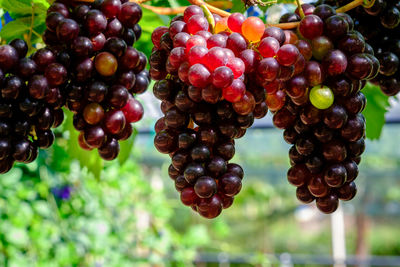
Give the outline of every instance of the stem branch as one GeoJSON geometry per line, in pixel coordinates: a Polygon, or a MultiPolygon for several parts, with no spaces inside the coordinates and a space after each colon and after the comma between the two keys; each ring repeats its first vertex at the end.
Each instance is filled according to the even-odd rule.
{"type": "Polygon", "coordinates": [[[29,50],[32,49],[32,40],[31,42],[33,32],[35,16],[35,6],[33,2],[31,4],[32,10],[31,19],[31,23],[29,31],[27,43],[28,43],[29,50]]]}
{"type": "Polygon", "coordinates": [[[223,17],[227,17],[230,16],[230,13],[213,6],[204,2],[203,0],[188,0],[191,4],[199,6],[205,5],[211,12],[219,15],[223,17]]]}
{"type": "Polygon", "coordinates": [[[301,0],[296,0],[297,5],[299,10],[299,13],[302,20],[305,16],[304,11],[302,7],[301,0]]]}
{"type": "Polygon", "coordinates": [[[363,4],[364,0],[354,0],[354,1],[344,6],[337,9],[336,12],[339,13],[344,13],[353,9],[363,4]]]}

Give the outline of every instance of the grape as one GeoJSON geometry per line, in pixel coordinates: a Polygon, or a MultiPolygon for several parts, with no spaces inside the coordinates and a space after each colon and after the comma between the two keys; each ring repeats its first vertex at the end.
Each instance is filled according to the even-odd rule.
{"type": "Polygon", "coordinates": [[[24,40],[20,39],[15,39],[11,41],[9,45],[13,47],[17,52],[20,59],[22,59],[26,57],[28,50],[28,46],[26,42],[24,40]]]}
{"type": "Polygon", "coordinates": [[[320,60],[322,60],[328,52],[330,52],[334,47],[334,46],[331,40],[325,36],[321,36],[314,38],[312,41],[312,55],[315,59],[320,60]]]}
{"type": "Polygon", "coordinates": [[[88,124],[95,125],[99,123],[104,117],[104,109],[99,104],[95,103],[91,103],[85,107],[83,112],[83,116],[85,120],[88,124]]]}
{"type": "Polygon", "coordinates": [[[108,76],[112,76],[117,71],[118,65],[117,59],[110,53],[106,52],[101,52],[103,53],[98,54],[95,59],[95,67],[97,71],[98,72],[102,75],[107,77],[108,76]]]}
{"type": "Polygon", "coordinates": [[[184,14],[184,21],[187,23],[192,16],[196,15],[200,15],[204,16],[204,14],[201,8],[197,6],[193,5],[185,9],[184,14]]]}
{"type": "Polygon", "coordinates": [[[209,24],[206,18],[202,15],[193,15],[187,22],[187,27],[188,31],[190,34],[194,34],[198,32],[199,31],[208,30],[209,26],[209,24]]]}
{"type": "Polygon", "coordinates": [[[393,29],[397,27],[400,23],[400,11],[395,7],[391,7],[387,9],[386,9],[384,13],[380,18],[381,18],[381,23],[385,28],[389,29],[393,29]]]}
{"type": "Polygon", "coordinates": [[[345,18],[342,17],[338,15],[334,15],[325,20],[324,24],[325,30],[325,31],[329,37],[333,39],[337,39],[345,35],[349,30],[349,25],[345,18]]]}
{"type": "MultiPolygon", "coordinates": [[[[190,51],[192,47],[196,46],[200,46],[207,47],[207,42],[203,37],[198,35],[196,35],[189,37],[186,41],[186,47],[187,51],[190,51]]],[[[174,38],[178,38],[178,34],[177,36],[174,38]]]]}
{"type": "Polygon", "coordinates": [[[143,116],[144,112],[143,107],[139,101],[132,97],[132,98],[129,99],[126,104],[122,109],[123,112],[127,121],[127,122],[132,123],[139,121],[143,116]]]}
{"type": "Polygon", "coordinates": [[[240,80],[237,79],[233,80],[230,86],[223,89],[223,96],[227,101],[232,102],[236,102],[240,101],[243,97],[245,93],[246,89],[245,84],[240,80]]]}
{"type": "Polygon", "coordinates": [[[304,58],[305,60],[309,61],[313,55],[313,53],[311,45],[310,46],[309,42],[302,40],[298,40],[295,45],[298,49],[300,53],[304,58]]]}
{"type": "Polygon", "coordinates": [[[214,28],[214,32],[217,33],[222,33],[230,30],[229,29],[227,22],[228,18],[225,17],[223,18],[222,19],[218,21],[217,20],[214,28]]]}
{"type": "Polygon", "coordinates": [[[222,209],[222,202],[221,198],[217,195],[212,196],[214,197],[203,199],[198,203],[197,208],[199,214],[206,218],[211,219],[216,217],[221,213],[222,209]]]}
{"type": "Polygon", "coordinates": [[[195,190],[197,196],[201,198],[209,198],[213,196],[216,193],[217,189],[217,185],[214,179],[210,177],[206,176],[204,176],[199,178],[198,178],[194,186],[194,190],[195,190]]]}
{"type": "Polygon", "coordinates": [[[189,82],[194,86],[199,87],[204,87],[208,85],[211,81],[211,75],[207,68],[204,65],[200,64],[195,64],[189,68],[188,75],[189,82]]]}
{"type": "Polygon", "coordinates": [[[276,79],[278,75],[280,68],[278,61],[273,58],[263,58],[259,63],[257,69],[258,75],[260,75],[265,82],[270,82],[276,79]]]}
{"type": "Polygon", "coordinates": [[[324,24],[321,18],[316,15],[306,15],[301,21],[299,26],[299,30],[302,35],[306,38],[310,40],[322,35],[324,27],[324,24]]]}
{"type": "Polygon", "coordinates": [[[328,75],[333,76],[339,75],[345,72],[348,64],[346,55],[342,52],[339,50],[333,50],[329,52],[328,52],[324,58],[323,59],[322,64],[326,71],[328,75]]]}
{"type": "Polygon", "coordinates": [[[234,33],[230,34],[227,40],[227,44],[226,47],[236,55],[234,56],[238,56],[241,52],[247,48],[248,44],[244,37],[241,34],[237,33],[234,33]]]}
{"type": "MultiPolygon", "coordinates": [[[[379,54],[378,57],[380,64],[380,73],[386,76],[391,76],[395,74],[399,68],[400,62],[398,57],[396,54],[389,52],[384,52],[386,53],[379,54]]],[[[356,62],[354,64],[360,65],[360,63],[356,62]]],[[[353,58],[354,61],[359,58],[353,58]]]]}
{"type": "Polygon", "coordinates": [[[296,14],[292,13],[287,13],[285,14],[280,18],[279,23],[285,23],[296,22],[300,21],[300,16],[296,14]]]}
{"type": "MultiPolygon", "coordinates": [[[[231,85],[234,79],[234,75],[231,69],[227,67],[223,66],[215,69],[212,75],[212,83],[215,87],[219,88],[223,88],[227,87],[231,85]]],[[[190,81],[190,76],[189,78],[190,81]]],[[[190,75],[190,71],[189,74],[190,75]]]]}
{"type": "Polygon", "coordinates": [[[311,89],[310,94],[310,101],[316,108],[321,109],[326,109],[330,107],[333,104],[334,100],[334,96],[331,90],[327,87],[316,86],[311,89]]]}
{"type": "Polygon", "coordinates": [[[234,75],[235,80],[236,79],[240,77],[244,74],[245,70],[245,65],[243,61],[239,58],[233,58],[229,60],[226,66],[231,69],[234,75]]]}
{"type": "Polygon", "coordinates": [[[322,84],[325,78],[325,73],[321,64],[315,61],[310,61],[306,63],[306,64],[304,73],[308,83],[309,83],[310,86],[316,86],[322,84]]]}
{"type": "Polygon", "coordinates": [[[257,17],[248,17],[242,24],[241,30],[243,35],[248,41],[253,42],[258,42],[261,38],[263,35],[265,30],[265,26],[263,21],[257,17]]]}
{"type": "Polygon", "coordinates": [[[106,17],[109,18],[114,18],[120,13],[121,9],[121,1],[119,0],[104,0],[101,5],[101,10],[106,17]]]}
{"type": "MultiPolygon", "coordinates": [[[[306,16],[309,15],[313,14],[314,9],[315,11],[315,6],[314,6],[310,4],[302,4],[301,7],[302,8],[304,13],[306,16]]],[[[295,11],[296,14],[299,15],[300,11],[298,7],[295,11]]]]}
{"type": "Polygon", "coordinates": [[[239,58],[244,62],[245,66],[245,73],[250,73],[254,71],[256,67],[259,57],[255,51],[250,49],[246,49],[240,53],[239,58]]]}
{"type": "Polygon", "coordinates": [[[208,52],[205,58],[205,65],[210,71],[214,71],[217,68],[226,65],[227,61],[226,55],[223,49],[218,47],[212,47],[208,52]]]}
{"type": "Polygon", "coordinates": [[[285,34],[283,30],[277,27],[266,27],[266,28],[262,37],[262,39],[266,38],[267,37],[271,37],[277,40],[281,46],[285,42],[286,38],[285,34]]]}
{"type": "Polygon", "coordinates": [[[277,54],[277,60],[279,63],[280,64],[284,66],[291,66],[295,64],[298,59],[300,54],[298,49],[295,46],[290,44],[286,44],[281,47],[280,48],[277,54]]]}
{"type": "Polygon", "coordinates": [[[269,37],[265,37],[267,38],[262,39],[259,45],[258,49],[260,53],[264,58],[269,57],[273,57],[278,53],[280,46],[279,42],[275,38],[269,37]]]}
{"type": "MultiPolygon", "coordinates": [[[[125,27],[132,28],[136,26],[139,21],[142,17],[142,10],[138,4],[133,2],[127,2],[123,4],[122,4],[120,13],[119,14],[117,18],[118,18],[125,27]]],[[[136,38],[139,39],[139,37],[136,38]]]]}
{"type": "Polygon", "coordinates": [[[241,27],[246,18],[245,17],[243,14],[239,13],[232,13],[228,18],[228,19],[227,23],[230,30],[234,32],[241,33],[242,31],[241,27]]]}
{"type": "Polygon", "coordinates": [[[68,18],[70,14],[67,6],[64,4],[60,2],[55,2],[48,8],[47,13],[48,14],[55,12],[59,13],[65,17],[68,18]]]}
{"type": "Polygon", "coordinates": [[[333,7],[326,4],[322,4],[322,5],[317,6],[313,12],[313,14],[319,17],[324,21],[328,18],[334,15],[336,15],[336,12],[334,8],[333,7]]]}

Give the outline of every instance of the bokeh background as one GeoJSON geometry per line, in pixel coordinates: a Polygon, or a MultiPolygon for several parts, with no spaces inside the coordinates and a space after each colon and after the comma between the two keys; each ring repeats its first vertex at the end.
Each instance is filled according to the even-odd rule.
{"type": "MultiPolygon", "coordinates": [[[[169,156],[159,154],[153,146],[154,124],[161,114],[157,103],[150,90],[139,98],[145,106],[146,114],[144,119],[137,127],[137,135],[122,144],[123,150],[118,160],[110,163],[104,162],[95,154],[78,149],[76,134],[72,129],[71,113],[57,133],[58,140],[51,149],[41,152],[38,160],[28,165],[19,165],[7,174],[0,176],[0,266],[108,266],[333,266],[332,227],[332,216],[320,214],[314,205],[300,205],[295,196],[295,189],[286,182],[286,174],[289,164],[287,153],[289,147],[283,140],[281,131],[273,128],[270,116],[257,122],[244,138],[237,141],[237,153],[233,161],[242,165],[246,172],[242,191],[235,200],[234,205],[217,218],[211,221],[202,218],[181,204],[173,183],[167,175],[169,156]]],[[[380,139],[367,142],[367,149],[360,166],[361,173],[357,181],[359,191],[356,199],[342,205],[346,252],[349,265],[368,266],[400,266],[400,104],[393,98],[380,139]]],[[[1,29],[0,34],[3,42],[13,37],[24,37],[27,31],[19,23],[29,12],[19,13],[18,4],[33,4],[45,7],[49,4],[44,0],[0,0],[1,29]]],[[[157,15],[145,9],[141,25],[143,29],[142,39],[134,46],[150,55],[151,49],[150,34],[155,27],[168,24],[170,17],[157,15]]],[[[188,5],[183,0],[151,1],[154,6],[171,6],[188,5]]],[[[35,10],[35,32],[43,32],[43,14],[35,10]]],[[[267,20],[272,20],[291,6],[278,6],[268,13],[267,20]]],[[[264,15],[263,10],[251,8],[249,14],[264,15]]],[[[38,35],[32,41],[37,48],[43,46],[38,35]]],[[[233,1],[236,6],[241,2],[233,1]]]]}

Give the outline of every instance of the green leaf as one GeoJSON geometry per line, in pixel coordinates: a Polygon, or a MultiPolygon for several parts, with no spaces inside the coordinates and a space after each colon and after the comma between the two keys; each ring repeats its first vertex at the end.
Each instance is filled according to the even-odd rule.
{"type": "Polygon", "coordinates": [[[28,15],[32,14],[32,10],[33,8],[35,14],[45,14],[49,5],[45,0],[37,0],[33,1],[29,0],[0,0],[0,6],[5,10],[6,10],[15,16],[21,16],[28,15]]]}
{"type": "Polygon", "coordinates": [[[0,32],[0,37],[5,40],[8,41],[18,37],[23,36],[23,34],[27,33],[30,27],[31,26],[27,25],[24,19],[17,19],[6,24],[0,32]]]}
{"type": "Polygon", "coordinates": [[[380,88],[369,83],[362,91],[367,99],[367,104],[366,108],[363,113],[366,119],[366,135],[368,139],[373,140],[379,139],[381,135],[383,127],[385,123],[385,115],[388,110],[390,106],[389,102],[389,98],[381,92],[380,88]]]}
{"type": "Polygon", "coordinates": [[[120,142],[120,153],[118,157],[118,162],[119,160],[120,165],[122,165],[128,160],[130,155],[132,151],[133,146],[138,132],[136,128],[133,128],[133,132],[131,137],[124,141],[120,142]]]}
{"type": "Polygon", "coordinates": [[[237,12],[242,13],[246,10],[245,7],[244,2],[243,4],[242,0],[234,0],[232,1],[233,5],[233,6],[230,12],[232,13],[237,12]]]}
{"type": "Polygon", "coordinates": [[[94,175],[96,179],[100,180],[100,175],[104,165],[104,161],[99,157],[97,150],[88,151],[84,150],[79,146],[78,142],[79,132],[74,129],[73,124],[73,116],[72,112],[65,110],[66,117],[65,126],[66,124],[66,129],[69,133],[69,137],[67,141],[66,149],[68,154],[73,158],[77,159],[82,167],[86,167],[90,173],[94,175]]]}

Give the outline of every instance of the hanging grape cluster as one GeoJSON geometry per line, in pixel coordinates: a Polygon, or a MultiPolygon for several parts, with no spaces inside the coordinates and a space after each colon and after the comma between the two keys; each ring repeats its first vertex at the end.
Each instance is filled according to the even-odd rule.
{"type": "Polygon", "coordinates": [[[146,56],[132,47],[141,34],[141,29],[138,23],[142,16],[142,10],[138,4],[124,0],[105,0],[95,2],[91,4],[76,4],[72,1],[57,1],[49,7],[46,20],[46,29],[43,38],[47,46],[46,51],[53,51],[58,59],[69,71],[68,83],[64,89],[67,108],[74,112],[74,127],[80,132],[79,143],[82,148],[88,150],[97,149],[101,157],[106,160],[113,160],[119,155],[119,140],[124,140],[130,137],[132,133],[131,123],[139,121],[143,115],[143,108],[139,101],[134,98],[134,94],[140,94],[146,91],[150,78],[148,73],[145,69],[147,62],[146,56]]]}
{"type": "Polygon", "coordinates": [[[28,46],[24,40],[16,39],[6,45],[0,46],[0,89],[1,93],[0,100],[0,174],[6,173],[11,169],[15,162],[30,163],[37,158],[39,148],[48,148],[54,143],[54,134],[51,128],[56,128],[62,123],[64,116],[62,109],[64,102],[60,91],[67,78],[67,71],[64,66],[55,62],[55,56],[51,51],[44,49],[39,50],[27,59],[28,46]]]}
{"type": "Polygon", "coordinates": [[[242,137],[255,119],[264,117],[267,113],[264,88],[254,83],[247,77],[247,73],[252,73],[255,66],[256,55],[249,48],[249,34],[242,33],[242,29],[248,29],[249,25],[243,28],[242,23],[249,23],[242,14],[234,14],[228,19],[223,19],[215,14],[213,18],[216,22],[214,35],[201,7],[191,6],[185,10],[184,15],[173,19],[169,27],[159,27],[153,32],[152,39],[154,47],[150,60],[150,73],[152,78],[159,81],[154,85],[154,95],[162,101],[161,106],[164,116],[156,124],[155,146],[159,151],[170,155],[172,163],[169,169],[169,175],[175,182],[176,188],[180,193],[183,204],[190,206],[201,215],[207,218],[213,218],[219,215],[223,208],[228,208],[241,189],[244,173],[240,166],[229,162],[235,154],[235,139],[242,137]]]}
{"type": "MultiPolygon", "coordinates": [[[[297,48],[306,60],[302,70],[297,75],[293,75],[279,90],[266,96],[270,109],[276,111],[273,118],[274,125],[279,128],[284,129],[284,140],[293,146],[289,152],[290,161],[292,166],[288,172],[288,181],[297,188],[297,198],[306,203],[316,200],[317,207],[324,213],[333,213],[338,207],[339,199],[347,201],[354,197],[357,190],[354,181],[358,175],[358,165],[365,148],[365,119],[361,113],[365,107],[366,101],[365,97],[361,92],[367,81],[375,78],[379,72],[380,65],[360,33],[354,30],[354,22],[348,14],[336,14],[334,7],[324,4],[315,7],[311,5],[303,5],[303,10],[306,16],[302,19],[298,28],[299,37],[293,32],[286,31],[287,41],[297,48]]],[[[280,21],[294,21],[300,18],[297,11],[293,14],[284,15],[280,21]]]]}

